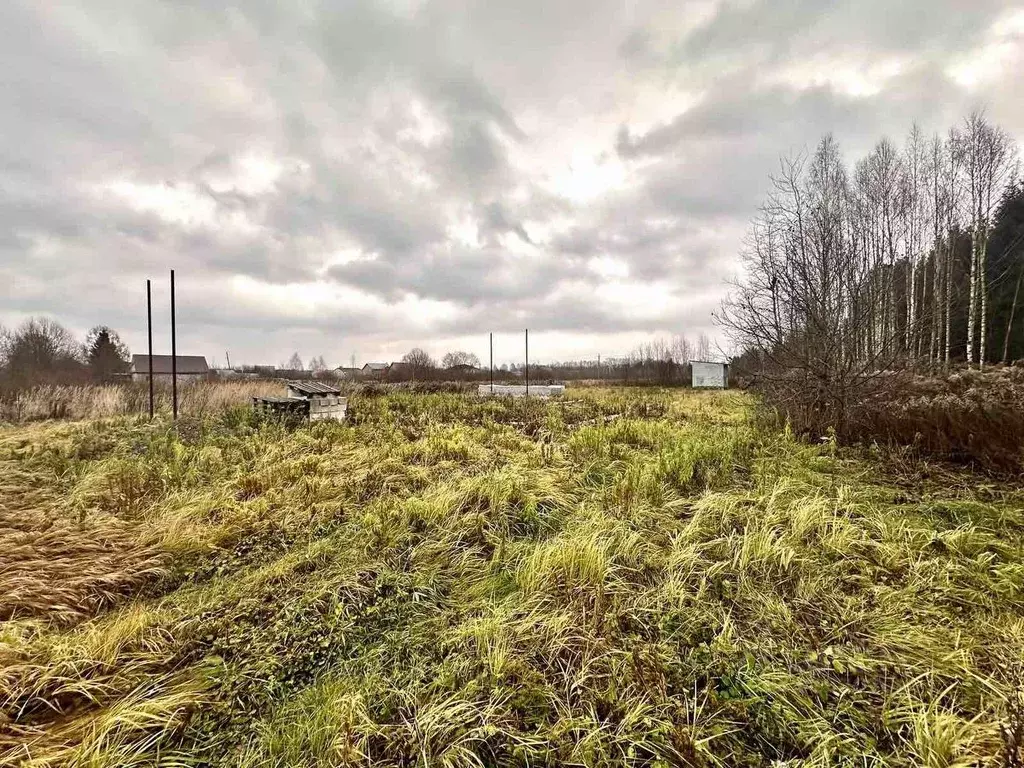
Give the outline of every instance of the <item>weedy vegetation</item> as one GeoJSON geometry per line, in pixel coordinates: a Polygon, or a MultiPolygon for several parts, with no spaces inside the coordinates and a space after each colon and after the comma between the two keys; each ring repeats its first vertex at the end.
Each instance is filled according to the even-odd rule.
{"type": "Polygon", "coordinates": [[[753,419],[752,401],[742,394],[593,388],[551,402],[480,399],[458,393],[354,394],[348,424],[286,425],[233,406],[170,422],[121,416],[75,423],[46,421],[0,428],[0,765],[47,766],[929,766],[1020,765],[1024,644],[1024,494],[1018,485],[893,451],[803,442],[753,419]]]}

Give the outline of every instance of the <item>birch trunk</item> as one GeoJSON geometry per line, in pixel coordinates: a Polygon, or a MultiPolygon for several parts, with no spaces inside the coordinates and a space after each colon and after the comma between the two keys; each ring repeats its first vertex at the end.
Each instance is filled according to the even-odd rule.
{"type": "Polygon", "coordinates": [[[975,347],[974,342],[976,313],[977,309],[977,265],[978,261],[977,232],[975,227],[975,232],[972,236],[971,261],[969,284],[969,300],[967,334],[967,343],[966,358],[969,366],[973,366],[975,359],[975,347]]]}
{"type": "MultiPolygon", "coordinates": [[[[953,251],[952,242],[947,244],[945,263],[945,275],[943,295],[943,300],[945,316],[944,341],[945,341],[944,358],[944,366],[948,369],[950,362],[951,346],[950,331],[951,327],[950,296],[951,266],[953,251]]],[[[952,232],[950,232],[949,239],[952,240],[952,232]]]]}
{"type": "MultiPolygon", "coordinates": [[[[980,344],[979,367],[984,368],[986,359],[987,325],[987,314],[988,298],[986,268],[987,242],[987,231],[983,231],[979,248],[979,273],[980,313],[979,346],[980,344]]],[[[987,221],[983,226],[987,228],[987,221]]]]}

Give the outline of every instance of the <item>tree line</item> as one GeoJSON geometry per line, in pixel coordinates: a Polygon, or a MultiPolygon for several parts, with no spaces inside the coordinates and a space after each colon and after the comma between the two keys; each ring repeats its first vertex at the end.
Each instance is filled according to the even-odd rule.
{"type": "Polygon", "coordinates": [[[0,389],[10,391],[51,383],[72,384],[112,382],[129,369],[130,352],[116,332],[107,326],[96,326],[90,330],[83,341],[79,341],[67,328],[48,318],[30,318],[12,330],[0,327],[0,389]]]}
{"type": "MultiPolygon", "coordinates": [[[[130,352],[115,330],[105,326],[95,326],[81,342],[66,328],[54,320],[41,317],[29,319],[13,330],[0,327],[0,390],[10,392],[45,384],[113,383],[119,380],[130,368],[130,352]]],[[[593,379],[668,385],[689,383],[689,360],[716,357],[708,336],[702,333],[694,343],[682,335],[645,341],[623,356],[596,360],[532,363],[530,367],[531,379],[538,382],[593,379]]],[[[491,373],[474,353],[461,350],[448,351],[437,361],[421,348],[413,348],[382,377],[391,380],[448,380],[487,381],[491,373]]],[[[335,375],[321,355],[313,356],[306,365],[296,352],[277,369],[293,374],[304,372],[310,376],[330,378],[335,375]]],[[[517,379],[525,375],[525,364],[507,363],[494,368],[497,380],[517,379]]],[[[260,366],[242,366],[237,370],[255,374],[263,372],[260,366]]]]}
{"type": "Polygon", "coordinates": [[[743,352],[741,359],[763,385],[802,383],[802,397],[813,390],[813,407],[841,413],[847,404],[894,370],[942,370],[958,363],[980,367],[1024,356],[1024,329],[1019,307],[1024,264],[1024,187],[1018,179],[1018,149],[1012,137],[977,111],[942,135],[927,136],[915,125],[901,146],[882,138],[866,156],[848,167],[833,136],[824,137],[813,152],[783,159],[768,196],[751,227],[743,253],[743,275],[717,318],[743,352]]]}

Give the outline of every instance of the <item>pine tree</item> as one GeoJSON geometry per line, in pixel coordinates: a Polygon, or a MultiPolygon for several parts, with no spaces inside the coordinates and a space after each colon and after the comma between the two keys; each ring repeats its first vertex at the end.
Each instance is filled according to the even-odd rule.
{"type": "Polygon", "coordinates": [[[88,334],[85,345],[86,361],[93,381],[106,382],[113,380],[117,376],[126,372],[128,368],[129,351],[116,332],[105,326],[96,326],[88,334]]]}

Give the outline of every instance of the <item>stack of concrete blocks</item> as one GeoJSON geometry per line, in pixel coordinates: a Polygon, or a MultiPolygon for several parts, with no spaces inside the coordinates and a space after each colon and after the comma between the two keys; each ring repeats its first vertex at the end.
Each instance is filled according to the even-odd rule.
{"type": "Polygon", "coordinates": [[[329,420],[344,421],[347,411],[347,398],[340,396],[340,390],[331,385],[315,381],[292,381],[287,383],[287,398],[291,400],[302,400],[308,402],[308,416],[310,421],[329,420]]]}

